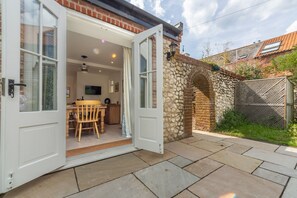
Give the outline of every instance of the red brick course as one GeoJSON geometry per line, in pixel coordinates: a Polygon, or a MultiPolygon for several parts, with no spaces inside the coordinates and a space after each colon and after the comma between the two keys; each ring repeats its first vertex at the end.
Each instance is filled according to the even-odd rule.
{"type": "Polygon", "coordinates": [[[90,3],[86,2],[82,0],[56,0],[58,3],[67,8],[85,14],[89,16],[122,28],[126,30],[134,33],[138,33],[144,31],[145,29],[144,27],[127,19],[126,19],[104,9],[90,3]]]}

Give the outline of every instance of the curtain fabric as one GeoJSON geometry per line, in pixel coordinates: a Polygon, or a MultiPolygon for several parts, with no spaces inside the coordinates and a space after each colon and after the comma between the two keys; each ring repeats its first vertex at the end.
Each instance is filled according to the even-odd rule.
{"type": "Polygon", "coordinates": [[[123,108],[122,127],[122,132],[123,136],[130,137],[131,137],[131,111],[130,106],[131,100],[130,96],[131,90],[131,84],[132,76],[131,78],[132,66],[132,60],[131,62],[132,57],[132,53],[130,48],[123,47],[123,57],[124,65],[123,63],[124,72],[123,79],[124,77],[123,84],[123,104],[124,102],[123,108]]]}

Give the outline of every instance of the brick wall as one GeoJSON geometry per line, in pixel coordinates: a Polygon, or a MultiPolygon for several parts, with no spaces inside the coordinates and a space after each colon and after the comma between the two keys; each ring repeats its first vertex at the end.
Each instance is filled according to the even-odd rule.
{"type": "Polygon", "coordinates": [[[136,33],[142,32],[145,28],[142,26],[138,24],[119,16],[90,3],[86,2],[82,0],[56,0],[58,3],[67,8],[85,14],[89,16],[105,22],[116,26],[129,31],[136,33]]]}
{"type": "Polygon", "coordinates": [[[215,128],[214,121],[214,112],[211,112],[215,109],[214,108],[210,108],[215,104],[211,101],[214,101],[214,95],[213,90],[208,81],[202,74],[199,74],[195,76],[195,77],[192,81],[192,82],[194,89],[194,94],[195,98],[193,107],[194,109],[192,118],[195,120],[195,124],[194,129],[202,130],[211,131],[215,128]]]}

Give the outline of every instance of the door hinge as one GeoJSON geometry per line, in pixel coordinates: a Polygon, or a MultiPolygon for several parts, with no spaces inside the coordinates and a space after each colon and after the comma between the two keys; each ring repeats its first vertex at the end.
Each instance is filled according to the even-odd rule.
{"type": "Polygon", "coordinates": [[[13,188],[13,178],[14,176],[13,172],[10,172],[8,176],[7,184],[7,188],[8,190],[13,188]]]}

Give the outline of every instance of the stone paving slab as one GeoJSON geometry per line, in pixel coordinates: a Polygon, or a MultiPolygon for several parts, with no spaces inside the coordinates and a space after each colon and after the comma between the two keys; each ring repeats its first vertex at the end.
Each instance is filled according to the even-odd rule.
{"type": "Polygon", "coordinates": [[[213,136],[211,136],[206,134],[198,133],[194,133],[193,131],[192,135],[197,138],[200,139],[206,140],[214,142],[217,142],[223,140],[224,138],[213,136]]]}
{"type": "Polygon", "coordinates": [[[283,154],[288,155],[295,157],[297,157],[297,148],[290,147],[284,146],[280,146],[275,152],[283,154]]]}
{"type": "Polygon", "coordinates": [[[227,138],[229,139],[224,139],[224,141],[226,141],[234,143],[243,145],[260,149],[274,152],[279,146],[274,144],[266,143],[252,140],[240,138],[227,138]]]}
{"type": "Polygon", "coordinates": [[[230,144],[222,142],[212,142],[204,140],[202,140],[189,144],[192,146],[193,146],[212,152],[217,152],[223,149],[224,149],[230,145],[230,144]]]}
{"type": "MultiPolygon", "coordinates": [[[[234,143],[234,144],[227,148],[225,149],[228,151],[239,154],[242,154],[252,148],[252,147],[247,146],[243,145],[237,144],[234,143]]],[[[226,142],[228,141],[223,141],[226,142]]]]}
{"type": "Polygon", "coordinates": [[[213,155],[209,156],[209,158],[238,169],[251,173],[262,163],[262,161],[245,156],[235,153],[228,151],[223,150],[213,155]]]}
{"type": "Polygon", "coordinates": [[[41,198],[39,197],[46,198],[59,198],[67,196],[72,194],[78,192],[77,183],[76,184],[75,174],[73,169],[67,169],[69,170],[62,171],[44,176],[41,177],[32,181],[13,190],[5,194],[4,198],[41,198]]]}
{"type": "Polygon", "coordinates": [[[292,177],[297,178],[297,170],[279,165],[267,162],[265,162],[259,167],[264,168],[278,173],[292,177]]]}
{"type": "Polygon", "coordinates": [[[181,140],[180,141],[186,144],[188,144],[201,140],[200,138],[194,137],[188,137],[190,138],[186,138],[181,140]]]}
{"type": "Polygon", "coordinates": [[[191,160],[184,158],[180,156],[178,156],[173,158],[169,160],[167,160],[174,164],[182,168],[194,162],[191,161],[191,160]]]}
{"type": "Polygon", "coordinates": [[[211,155],[212,153],[208,151],[201,149],[179,142],[170,142],[172,143],[165,144],[165,149],[177,154],[185,158],[189,159],[193,161],[196,161],[207,156],[211,155]]]}
{"type": "Polygon", "coordinates": [[[134,152],[135,155],[140,158],[147,163],[151,165],[167,160],[176,156],[177,155],[167,150],[164,150],[164,154],[160,154],[144,150],[140,150],[142,151],[138,151],[134,152]]]}
{"type": "Polygon", "coordinates": [[[96,162],[75,168],[75,169],[80,190],[84,190],[91,187],[98,185],[117,178],[139,170],[149,166],[149,165],[131,153],[132,154],[128,154],[96,162]]]}
{"type": "Polygon", "coordinates": [[[257,168],[253,173],[253,175],[259,176],[260,177],[264,179],[266,179],[279,184],[285,186],[289,178],[288,176],[282,175],[265,169],[261,168],[257,168]]]}
{"type": "Polygon", "coordinates": [[[187,190],[185,190],[179,194],[173,198],[198,198],[198,197],[189,191],[187,190]]]}
{"type": "Polygon", "coordinates": [[[283,194],[282,198],[292,198],[297,197],[297,179],[293,178],[292,177],[289,181],[287,186],[283,194]]]}
{"type": "Polygon", "coordinates": [[[246,156],[252,157],[261,160],[277,164],[291,168],[295,168],[297,162],[297,158],[295,157],[288,156],[281,154],[264,150],[255,148],[253,148],[251,149],[245,153],[243,154],[246,156]]]}
{"type": "Polygon", "coordinates": [[[215,198],[226,195],[231,193],[235,193],[236,197],[243,198],[251,198],[255,197],[260,198],[258,197],[265,198],[276,198],[280,196],[283,190],[283,186],[277,184],[255,176],[250,174],[228,166],[224,166],[190,187],[188,189],[196,195],[200,197],[211,197],[209,198],[215,197],[215,198]]]}
{"type": "Polygon", "coordinates": [[[92,188],[82,192],[76,194],[69,197],[67,198],[99,198],[97,197],[107,198],[152,198],[156,197],[153,193],[131,174],[128,175],[109,182],[103,184],[92,188]]]}
{"type": "Polygon", "coordinates": [[[136,177],[151,190],[155,194],[159,197],[165,198],[174,196],[184,190],[191,185],[199,180],[199,178],[185,171],[169,162],[166,161],[149,167],[139,171],[135,173],[136,177]]]}
{"type": "Polygon", "coordinates": [[[209,132],[198,130],[193,130],[193,134],[200,134],[209,136],[214,137],[220,138],[223,139],[229,138],[228,139],[232,138],[236,139],[234,138],[239,138],[237,137],[232,136],[221,134],[222,133],[209,132]]]}
{"type": "Polygon", "coordinates": [[[197,162],[188,166],[185,168],[183,169],[199,177],[200,178],[202,178],[214,171],[222,166],[223,166],[223,164],[207,158],[200,160],[197,162]]]}

